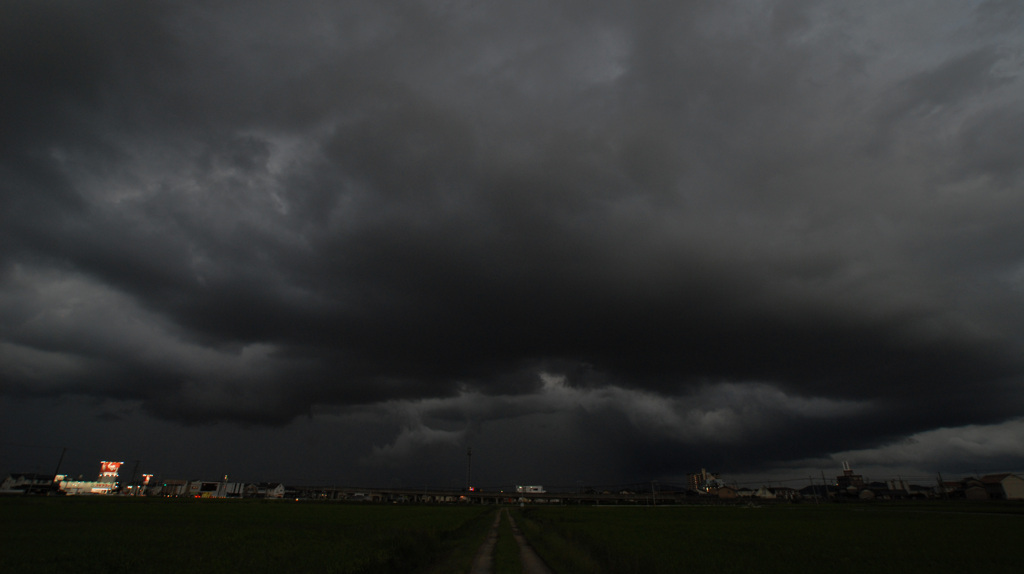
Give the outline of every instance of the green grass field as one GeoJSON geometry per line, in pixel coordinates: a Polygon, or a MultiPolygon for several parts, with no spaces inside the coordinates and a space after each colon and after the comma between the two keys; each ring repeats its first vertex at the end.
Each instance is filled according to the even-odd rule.
{"type": "Polygon", "coordinates": [[[488,517],[495,507],[358,505],[280,501],[166,500],[101,497],[50,498],[0,497],[0,572],[120,573],[291,572],[386,573],[465,571],[490,523],[488,517]]]}
{"type": "Polygon", "coordinates": [[[776,505],[760,507],[533,507],[518,512],[520,525],[542,557],[558,572],[668,573],[673,572],[796,572],[865,573],[1024,572],[1024,505],[925,504],[900,505],[776,505]]]}
{"type": "MultiPolygon", "coordinates": [[[[443,574],[465,572],[494,520],[495,506],[360,505],[318,502],[132,499],[111,497],[38,498],[0,498],[0,572],[39,573],[299,572],[443,574]]],[[[524,535],[556,573],[794,572],[867,573],[1024,572],[1024,504],[903,504],[860,504],[699,507],[610,507],[562,506],[510,509],[524,535]]],[[[507,522],[503,520],[494,560],[496,572],[519,571],[518,552],[507,522]]]]}

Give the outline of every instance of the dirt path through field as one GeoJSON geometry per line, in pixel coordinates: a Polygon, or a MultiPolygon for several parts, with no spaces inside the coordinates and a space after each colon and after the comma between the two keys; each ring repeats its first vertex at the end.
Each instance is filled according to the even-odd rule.
{"type": "Polygon", "coordinates": [[[498,537],[499,526],[503,516],[510,522],[514,538],[519,546],[523,574],[552,574],[552,572],[535,552],[522,535],[515,522],[506,509],[501,509],[497,514],[486,539],[479,549],[473,561],[470,574],[491,574],[493,561],[494,550],[498,537]]]}
{"type": "Polygon", "coordinates": [[[513,531],[513,535],[520,548],[520,557],[524,574],[553,574],[551,571],[528,543],[518,528],[515,521],[507,511],[507,509],[501,510],[507,517],[511,525],[513,531]]]}
{"type": "Polygon", "coordinates": [[[502,516],[502,512],[498,512],[487,536],[484,542],[480,547],[473,561],[470,574],[491,574],[494,549],[498,536],[498,530],[500,522],[502,516]]]}

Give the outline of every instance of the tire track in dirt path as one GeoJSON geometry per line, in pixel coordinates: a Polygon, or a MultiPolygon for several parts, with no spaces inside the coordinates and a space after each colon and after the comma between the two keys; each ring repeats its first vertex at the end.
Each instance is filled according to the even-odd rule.
{"type": "Polygon", "coordinates": [[[470,574],[492,574],[494,550],[498,537],[499,527],[503,516],[509,521],[515,539],[520,549],[520,558],[523,574],[554,574],[536,553],[521,533],[516,523],[506,509],[501,509],[497,514],[485,540],[478,550],[471,567],[470,574]]]}
{"type": "Polygon", "coordinates": [[[529,544],[521,533],[513,518],[508,513],[506,508],[502,510],[508,519],[511,525],[514,537],[520,548],[520,556],[523,574],[553,574],[551,570],[537,554],[529,544]]]}
{"type": "Polygon", "coordinates": [[[480,547],[473,561],[470,574],[491,574],[494,549],[498,536],[498,529],[503,512],[498,512],[487,536],[484,542],[480,547]]]}

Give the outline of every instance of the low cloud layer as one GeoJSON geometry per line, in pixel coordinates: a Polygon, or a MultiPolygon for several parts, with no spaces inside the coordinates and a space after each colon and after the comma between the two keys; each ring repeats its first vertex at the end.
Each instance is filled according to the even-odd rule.
{"type": "MultiPolygon", "coordinates": [[[[141,428],[230,428],[295,437],[309,424],[326,434],[364,428],[365,441],[346,444],[339,456],[385,475],[432,475],[431,460],[472,443],[512,454],[489,462],[502,481],[514,472],[589,481],[677,476],[700,467],[751,473],[851,452],[881,452],[902,440],[946,431],[1017,438],[1024,405],[1022,337],[1024,170],[1023,10],[1013,1],[857,4],[798,2],[400,3],[139,3],[11,2],[0,8],[0,94],[0,387],[6,399],[30,405],[79,403],[86,420],[107,400],[130,406],[141,428]]],[[[955,463],[937,451],[917,461],[921,468],[955,463]]],[[[1024,458],[1002,452],[998,463],[1020,469],[1024,458]]],[[[13,433],[32,432],[28,420],[12,423],[13,433]]]]}

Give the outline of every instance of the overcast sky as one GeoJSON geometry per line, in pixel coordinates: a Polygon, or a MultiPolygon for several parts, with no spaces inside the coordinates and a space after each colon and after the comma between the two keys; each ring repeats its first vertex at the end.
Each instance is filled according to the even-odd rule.
{"type": "Polygon", "coordinates": [[[836,475],[843,460],[877,478],[1024,470],[1024,7],[1019,1],[518,1],[181,2],[4,0],[0,5],[0,265],[0,471],[52,472],[65,446],[64,472],[93,476],[100,460],[120,460],[169,477],[411,485],[464,486],[467,445],[473,448],[473,482],[481,485],[611,483],[679,479],[702,467],[734,477],[836,475]]]}

